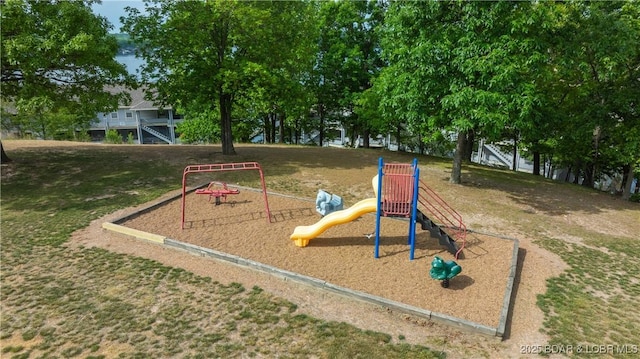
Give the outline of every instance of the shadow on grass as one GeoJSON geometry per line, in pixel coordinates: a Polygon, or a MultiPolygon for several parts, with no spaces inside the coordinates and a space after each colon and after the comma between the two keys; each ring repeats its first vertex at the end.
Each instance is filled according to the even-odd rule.
{"type": "Polygon", "coordinates": [[[100,148],[91,146],[92,152],[86,151],[81,147],[75,151],[47,151],[46,156],[39,152],[16,152],[11,163],[11,176],[2,178],[3,205],[6,209],[18,211],[67,210],[84,210],[88,211],[108,205],[117,206],[129,206],[137,204],[168,191],[171,183],[177,183],[178,176],[169,173],[165,162],[136,162],[135,166],[123,165],[127,160],[127,156],[115,155],[107,151],[100,151],[100,148]]]}
{"type": "Polygon", "coordinates": [[[468,171],[463,176],[462,185],[475,190],[484,189],[500,191],[506,194],[508,198],[521,207],[530,208],[532,212],[541,212],[547,215],[553,216],[569,214],[573,212],[583,212],[593,214],[597,214],[610,209],[637,208],[637,205],[594,189],[587,188],[572,184],[547,179],[530,174],[499,169],[477,165],[468,165],[464,168],[468,171]]]}
{"type": "Polygon", "coordinates": [[[412,163],[413,158],[417,158],[419,162],[423,164],[447,163],[451,160],[441,158],[404,152],[398,152],[372,148],[368,149],[362,148],[357,149],[325,147],[295,146],[287,146],[241,145],[236,148],[239,156],[252,159],[259,162],[265,171],[271,174],[283,174],[283,169],[285,172],[288,166],[309,168],[336,169],[360,169],[373,166],[377,167],[379,157],[383,157],[386,162],[412,163]]]}

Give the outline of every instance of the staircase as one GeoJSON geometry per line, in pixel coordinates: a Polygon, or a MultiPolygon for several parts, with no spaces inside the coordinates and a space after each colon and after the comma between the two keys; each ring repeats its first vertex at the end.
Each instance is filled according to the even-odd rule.
{"type": "Polygon", "coordinates": [[[487,149],[503,164],[508,167],[511,167],[513,163],[511,155],[501,150],[497,145],[493,144],[484,144],[485,148],[487,149]]]}
{"type": "Polygon", "coordinates": [[[171,139],[160,132],[150,127],[143,125],[139,126],[145,131],[162,140],[168,143],[168,144],[172,144],[172,143],[171,139]]]}
{"type": "Polygon", "coordinates": [[[253,131],[253,132],[249,137],[249,141],[253,143],[263,143],[265,142],[264,133],[264,129],[262,128],[258,128],[253,131]],[[255,140],[260,136],[262,136],[260,140],[261,141],[255,142],[255,140]]]}
{"type": "Polygon", "coordinates": [[[422,230],[429,230],[431,237],[438,239],[440,245],[445,246],[450,253],[457,257],[458,251],[455,240],[451,237],[441,228],[434,222],[425,215],[420,211],[418,211],[416,221],[421,224],[422,230]]]}
{"type": "Polygon", "coordinates": [[[429,230],[431,236],[439,240],[439,244],[444,246],[454,255],[457,260],[461,255],[466,243],[466,227],[462,221],[462,217],[439,196],[420,179],[419,187],[418,202],[421,207],[417,214],[416,221],[421,224],[422,230],[429,230]]]}

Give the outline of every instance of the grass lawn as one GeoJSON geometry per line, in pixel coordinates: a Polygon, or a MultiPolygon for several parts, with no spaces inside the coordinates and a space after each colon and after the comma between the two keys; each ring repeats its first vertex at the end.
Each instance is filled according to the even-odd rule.
{"type": "MultiPolygon", "coordinates": [[[[360,187],[341,182],[340,171],[376,168],[379,150],[340,150],[340,157],[322,155],[331,149],[269,146],[237,147],[238,156],[223,158],[217,146],[140,146],[66,145],[53,142],[43,146],[16,146],[6,141],[5,146],[13,162],[2,167],[1,200],[1,307],[0,338],[2,358],[76,357],[81,358],[177,357],[194,358],[230,357],[333,358],[443,358],[448,353],[409,343],[384,333],[362,330],[346,323],[325,321],[297,313],[296,304],[271,295],[258,287],[246,288],[236,283],[225,284],[147,259],[123,255],[96,248],[70,248],[65,245],[74,231],[87,226],[91,221],[117,210],[143,203],[180,187],[183,166],[198,163],[256,161],[262,163],[269,191],[313,198],[319,185],[330,185],[348,201],[362,198],[360,187]]],[[[546,291],[538,294],[537,305],[545,315],[541,330],[549,339],[548,344],[575,345],[619,345],[640,346],[640,247],[640,205],[625,202],[605,194],[524,174],[473,165],[466,166],[461,187],[446,184],[451,161],[419,156],[422,173],[446,199],[460,192],[452,204],[463,213],[481,213],[487,218],[472,220],[472,228],[527,235],[535,244],[558,255],[569,267],[559,276],[548,279],[546,291]]],[[[258,188],[255,174],[234,172],[221,179],[258,188]]],[[[412,155],[384,152],[385,160],[410,162],[412,155]]],[[[480,349],[466,357],[492,356],[480,349]]]]}
{"type": "Polygon", "coordinates": [[[340,358],[368,357],[387,358],[439,358],[444,356],[425,347],[391,343],[391,337],[383,333],[363,331],[344,323],[328,322],[297,314],[295,304],[271,296],[257,287],[245,288],[238,284],[222,285],[177,268],[171,268],[150,260],[116,254],[100,249],[73,249],[63,246],[73,231],[88,225],[90,221],[118,209],[145,202],[180,186],[182,166],[158,159],[133,158],[124,151],[112,150],[108,147],[90,148],[39,148],[10,152],[13,162],[2,177],[2,289],[1,293],[2,315],[0,334],[3,358],[71,357],[101,358],[118,357],[187,357],[191,358],[236,357],[317,357],[340,358]]]}

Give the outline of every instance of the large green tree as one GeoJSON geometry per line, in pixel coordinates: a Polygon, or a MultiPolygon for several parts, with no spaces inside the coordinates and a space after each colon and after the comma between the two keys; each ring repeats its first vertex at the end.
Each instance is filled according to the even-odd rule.
{"type": "Polygon", "coordinates": [[[312,94],[308,89],[317,49],[317,3],[306,1],[275,1],[273,2],[259,2],[257,6],[263,6],[270,14],[260,29],[268,41],[264,48],[265,53],[259,61],[263,71],[263,77],[254,79],[251,91],[246,92],[240,102],[239,111],[250,107],[264,124],[263,132],[267,142],[276,142],[276,132],[280,132],[279,142],[284,143],[289,136],[292,142],[296,142],[304,122],[299,120],[308,116],[312,103],[312,94]],[[287,136],[292,128],[298,133],[287,136]]]}
{"type": "Polygon", "coordinates": [[[317,112],[320,118],[320,133],[321,143],[324,135],[325,118],[339,119],[345,128],[349,128],[352,135],[361,134],[365,140],[365,147],[368,147],[369,133],[375,130],[375,121],[359,115],[372,115],[367,101],[361,98],[367,90],[372,87],[373,80],[377,76],[384,64],[380,55],[380,44],[377,30],[384,22],[385,3],[380,1],[371,0],[369,1],[352,1],[322,2],[320,10],[320,32],[318,50],[314,75],[317,104],[317,112]]]}
{"type": "Polygon", "coordinates": [[[582,179],[582,185],[591,187],[602,175],[625,171],[626,175],[632,174],[627,185],[633,177],[633,170],[640,159],[640,114],[637,106],[640,95],[640,5],[636,2],[574,2],[554,4],[552,28],[555,41],[550,48],[550,66],[554,69],[548,83],[550,103],[555,103],[554,109],[561,117],[556,126],[556,148],[552,148],[561,164],[572,167],[582,179]]]}
{"type": "Polygon", "coordinates": [[[531,14],[537,4],[524,2],[478,2],[453,1],[449,2],[393,2],[388,12],[383,39],[383,51],[390,64],[379,84],[383,96],[381,108],[391,117],[397,112],[427,139],[432,135],[444,132],[458,133],[450,182],[460,184],[463,154],[469,134],[473,132],[490,139],[500,138],[507,129],[513,133],[527,126],[538,110],[537,90],[530,82],[531,71],[544,57],[528,26],[533,21],[531,14]]]}
{"type": "MultiPolygon", "coordinates": [[[[285,82],[290,85],[295,77],[288,70],[295,72],[300,61],[297,50],[300,40],[292,37],[304,22],[303,18],[295,16],[300,4],[290,4],[267,1],[223,1],[219,0],[178,2],[169,0],[150,0],[145,2],[146,12],[142,13],[135,9],[128,9],[128,16],[123,19],[124,29],[139,46],[139,54],[147,61],[141,72],[143,78],[156,92],[158,101],[184,107],[201,108],[219,113],[223,154],[235,154],[232,122],[234,105],[251,97],[267,100],[265,84],[269,82],[285,82]]],[[[270,99],[276,102],[276,96],[270,99]]]]}
{"type": "Polygon", "coordinates": [[[34,123],[43,130],[38,132],[41,136],[46,137],[61,126],[83,128],[94,119],[96,112],[117,108],[119,101],[127,97],[125,92],[114,93],[108,90],[108,86],[131,84],[125,66],[115,61],[117,42],[107,33],[111,26],[105,18],[93,14],[90,6],[93,1],[43,1],[7,0],[0,3],[2,27],[1,76],[3,106],[7,112],[17,113],[16,119],[21,123],[34,123]]]}

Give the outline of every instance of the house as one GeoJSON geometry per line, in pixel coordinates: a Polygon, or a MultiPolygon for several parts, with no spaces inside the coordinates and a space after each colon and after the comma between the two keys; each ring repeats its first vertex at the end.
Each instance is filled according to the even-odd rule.
{"type": "Polygon", "coordinates": [[[184,120],[182,116],[176,113],[171,106],[159,106],[144,98],[146,89],[142,87],[134,90],[126,90],[122,88],[113,88],[113,92],[128,91],[131,97],[131,102],[120,106],[116,111],[107,113],[99,112],[96,116],[96,120],[90,125],[89,134],[93,141],[102,142],[108,130],[116,130],[122,137],[125,143],[130,136],[136,144],[147,144],[162,143],[175,144],[180,141],[176,136],[176,125],[184,120]]]}

